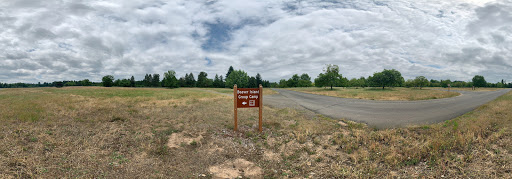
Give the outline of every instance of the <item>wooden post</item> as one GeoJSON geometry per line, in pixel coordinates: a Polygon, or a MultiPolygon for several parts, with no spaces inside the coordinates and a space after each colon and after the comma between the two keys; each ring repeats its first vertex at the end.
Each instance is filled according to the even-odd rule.
{"type": "Polygon", "coordinates": [[[233,90],[234,90],[233,95],[234,93],[234,130],[236,133],[237,129],[237,86],[235,83],[233,90]]]}
{"type": "Polygon", "coordinates": [[[262,97],[263,99],[263,88],[261,84],[259,86],[260,95],[259,102],[259,131],[261,134],[262,130],[262,114],[263,102],[262,97]]]}

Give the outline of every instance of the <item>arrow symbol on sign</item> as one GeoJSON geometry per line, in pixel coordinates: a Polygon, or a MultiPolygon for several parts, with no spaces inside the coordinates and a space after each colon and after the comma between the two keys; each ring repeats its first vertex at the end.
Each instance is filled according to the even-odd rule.
{"type": "Polygon", "coordinates": [[[246,105],[248,103],[244,101],[244,102],[241,103],[244,105],[246,105]]]}

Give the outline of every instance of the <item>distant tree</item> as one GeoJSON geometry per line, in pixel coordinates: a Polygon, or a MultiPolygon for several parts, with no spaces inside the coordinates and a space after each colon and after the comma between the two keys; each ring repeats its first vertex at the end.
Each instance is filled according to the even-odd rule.
{"type": "Polygon", "coordinates": [[[62,88],[64,85],[65,84],[61,81],[55,81],[54,84],[54,86],[58,88],[62,88]]]}
{"type": "Polygon", "coordinates": [[[298,82],[298,87],[308,87],[312,86],[311,78],[307,73],[303,73],[300,77],[299,81],[298,82]]]}
{"type": "Polygon", "coordinates": [[[212,86],[208,84],[209,82],[208,83],[207,73],[205,72],[200,72],[197,79],[197,85],[195,86],[205,88],[207,87],[211,87],[212,86]]]}
{"type": "Polygon", "coordinates": [[[64,86],[76,86],[76,83],[73,81],[69,81],[65,83],[64,86]]]}
{"type": "Polygon", "coordinates": [[[441,80],[440,82],[440,86],[444,88],[448,87],[449,83],[451,86],[451,82],[452,83],[450,79],[446,79],[448,80],[441,80]]]}
{"type": "Polygon", "coordinates": [[[353,79],[350,79],[347,86],[355,87],[357,88],[362,86],[361,82],[360,80],[356,78],[351,78],[353,79]]]}
{"type": "Polygon", "coordinates": [[[115,79],[112,86],[120,86],[120,79],[116,79],[116,81],[115,79]]]}
{"type": "Polygon", "coordinates": [[[414,82],[416,86],[418,86],[421,90],[422,88],[423,87],[428,86],[429,82],[424,76],[419,76],[415,78],[414,82]]]}
{"type": "Polygon", "coordinates": [[[102,83],[104,87],[112,87],[113,85],[114,77],[111,75],[107,75],[102,78],[102,83]]]}
{"type": "Polygon", "coordinates": [[[131,87],[135,87],[136,82],[133,75],[132,77],[131,75],[130,81],[130,85],[131,87]]]}
{"type": "Polygon", "coordinates": [[[150,87],[152,86],[153,78],[151,74],[146,74],[144,78],[143,83],[145,87],[150,87]]]}
{"type": "Polygon", "coordinates": [[[158,74],[153,74],[153,77],[151,82],[151,86],[155,87],[159,87],[161,86],[160,83],[160,75],[158,74]]]}
{"type": "Polygon", "coordinates": [[[249,77],[248,86],[250,88],[257,88],[258,86],[258,85],[257,81],[255,77],[249,77]]]}
{"type": "Polygon", "coordinates": [[[374,73],[374,74],[369,80],[373,85],[374,86],[380,86],[383,90],[386,86],[391,87],[396,86],[400,86],[404,81],[403,77],[402,77],[400,72],[394,69],[388,70],[385,69],[381,72],[374,73]]]}
{"type": "Polygon", "coordinates": [[[92,84],[89,79],[85,79],[80,82],[82,86],[91,86],[92,84]]]}
{"type": "Polygon", "coordinates": [[[230,73],[234,71],[234,68],[231,66],[230,66],[226,75],[226,80],[230,74],[230,73]]]}
{"type": "Polygon", "coordinates": [[[472,81],[475,87],[485,87],[487,83],[484,77],[479,75],[477,75],[473,77],[472,81]]]}
{"type": "Polygon", "coordinates": [[[363,77],[361,77],[358,79],[360,87],[364,88],[365,87],[368,85],[367,82],[367,80],[363,77]]]}
{"type": "Polygon", "coordinates": [[[339,67],[336,65],[328,64],[324,70],[324,73],[320,73],[317,79],[315,79],[315,85],[318,86],[330,86],[331,90],[333,89],[333,86],[342,86],[344,82],[346,79],[344,80],[342,76],[339,72],[339,67]]]}
{"type": "Polygon", "coordinates": [[[316,79],[315,77],[314,84],[317,87],[326,87],[327,85],[327,78],[325,74],[321,73],[320,73],[316,79]]]}
{"type": "Polygon", "coordinates": [[[196,81],[194,77],[193,73],[191,73],[185,76],[185,81],[186,87],[195,87],[196,85],[196,81]]]}
{"type": "Polygon", "coordinates": [[[278,84],[278,87],[281,88],[287,88],[288,86],[288,81],[285,79],[281,79],[278,84]]]}
{"type": "Polygon", "coordinates": [[[261,84],[263,85],[263,83],[264,83],[260,74],[258,73],[257,72],[256,79],[256,83],[259,88],[260,83],[261,84]]]}
{"type": "Polygon", "coordinates": [[[213,82],[213,86],[216,88],[224,88],[223,76],[221,74],[220,78],[219,75],[216,74],[213,82]]]}
{"type": "MultiPolygon", "coordinates": [[[[178,81],[179,86],[182,87],[186,87],[186,82],[185,77],[180,77],[180,79],[178,81]]],[[[188,76],[188,74],[185,75],[188,76]]]]}
{"type": "Polygon", "coordinates": [[[404,85],[406,88],[415,87],[416,85],[415,80],[409,79],[404,83],[404,85]]]}
{"type": "Polygon", "coordinates": [[[300,79],[301,78],[297,75],[299,74],[294,74],[289,80],[288,78],[287,84],[288,82],[287,86],[290,87],[298,87],[300,79]]]}
{"type": "Polygon", "coordinates": [[[128,79],[123,79],[121,80],[116,80],[117,82],[116,86],[125,87],[130,87],[131,85],[130,80],[128,79]]]}
{"type": "Polygon", "coordinates": [[[164,87],[173,88],[178,88],[179,86],[179,82],[175,75],[176,75],[175,71],[171,70],[169,71],[164,73],[164,77],[162,81],[162,83],[164,87]]]}
{"type": "Polygon", "coordinates": [[[245,72],[241,70],[233,70],[226,79],[226,86],[230,88],[233,88],[234,84],[237,84],[237,87],[240,88],[247,88],[249,85],[249,77],[246,72],[245,72]]]}

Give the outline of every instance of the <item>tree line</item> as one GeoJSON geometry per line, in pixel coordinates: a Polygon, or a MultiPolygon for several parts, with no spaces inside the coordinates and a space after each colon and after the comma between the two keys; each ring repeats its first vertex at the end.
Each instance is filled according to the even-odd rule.
{"type": "Polygon", "coordinates": [[[374,73],[372,76],[348,79],[341,74],[338,66],[329,64],[324,69],[323,73],[320,73],[317,78],[314,79],[314,83],[308,82],[306,81],[310,79],[308,74],[302,74],[299,78],[298,74],[293,75],[289,80],[282,79],[277,83],[273,83],[272,87],[280,88],[301,87],[308,87],[312,86],[321,87],[328,87],[331,89],[334,87],[359,87],[363,88],[368,87],[381,87],[383,90],[386,87],[414,87],[418,88],[429,87],[483,87],[506,88],[512,88],[512,83],[507,83],[503,80],[500,81],[502,82],[492,83],[487,82],[483,76],[477,74],[470,82],[445,80],[435,80],[433,79],[429,80],[423,76],[419,76],[414,79],[409,79],[406,81],[402,76],[400,72],[394,69],[384,69],[383,71],[374,73]]]}
{"type": "Polygon", "coordinates": [[[271,85],[269,81],[263,80],[259,73],[255,76],[249,76],[244,70],[236,70],[231,66],[230,66],[225,76],[216,74],[214,78],[208,78],[208,74],[204,71],[199,73],[196,80],[193,73],[186,73],[185,76],[178,78],[175,71],[171,70],[164,73],[162,80],[160,80],[160,74],[146,74],[143,80],[139,81],[135,81],[133,76],[129,79],[117,79],[116,81],[112,75],[107,75],[102,78],[102,85],[106,87],[116,86],[121,87],[166,87],[170,88],[189,87],[212,88],[219,88],[230,87],[232,88],[235,83],[238,87],[245,88],[257,88],[260,84],[264,87],[270,87],[271,85]]]}
{"type": "Polygon", "coordinates": [[[50,83],[47,82],[34,84],[32,83],[0,83],[0,88],[16,88],[47,87],[81,86],[130,87],[162,87],[173,88],[186,87],[217,88],[233,88],[234,83],[241,88],[257,88],[261,83],[263,87],[285,88],[296,87],[328,87],[331,89],[334,87],[354,87],[358,88],[373,87],[403,87],[415,87],[419,88],[428,87],[484,87],[507,88],[512,88],[512,83],[506,83],[503,79],[501,82],[493,83],[487,82],[483,76],[479,75],[474,76],[472,80],[467,82],[463,81],[440,80],[428,79],[423,76],[419,76],[414,79],[404,80],[400,72],[394,69],[384,69],[383,71],[374,73],[372,76],[348,79],[341,74],[338,66],[330,64],[325,67],[322,74],[321,72],[315,79],[313,84],[311,77],[306,73],[293,75],[288,80],[282,79],[278,82],[271,82],[262,79],[259,73],[255,76],[249,76],[244,70],[235,70],[231,65],[225,76],[216,74],[214,78],[208,78],[208,74],[204,72],[199,73],[196,80],[193,73],[186,73],[185,76],[178,78],[175,71],[171,70],[164,73],[161,80],[160,74],[146,74],[143,80],[136,81],[133,75],[127,79],[116,79],[111,75],[107,75],[102,78],[102,82],[92,82],[88,79],[76,81],[57,81],[50,83]]]}

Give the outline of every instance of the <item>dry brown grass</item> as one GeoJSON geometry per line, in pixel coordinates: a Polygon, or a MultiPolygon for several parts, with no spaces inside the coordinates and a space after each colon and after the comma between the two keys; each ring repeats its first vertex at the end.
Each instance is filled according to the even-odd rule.
{"type": "Polygon", "coordinates": [[[512,148],[512,92],[463,116],[440,124],[399,129],[376,130],[368,128],[363,124],[348,121],[341,125],[335,120],[306,111],[264,107],[264,134],[257,134],[257,109],[239,109],[239,133],[233,133],[232,111],[233,105],[231,97],[199,90],[183,89],[163,89],[103,88],[93,87],[89,88],[66,88],[6,89],[0,91],[0,161],[0,178],[183,178],[212,177],[208,169],[241,159],[248,160],[263,170],[266,178],[296,177],[325,178],[387,178],[395,176],[405,177],[488,178],[510,178],[512,170],[511,164],[512,148]],[[168,148],[171,135],[200,141],[186,141],[168,148]]]}
{"type": "MultiPolygon", "coordinates": [[[[506,88],[475,88],[475,90],[474,90],[471,88],[459,88],[454,87],[450,88],[450,90],[467,91],[481,92],[496,91],[501,90],[506,88]]],[[[448,90],[448,88],[433,87],[429,87],[424,89],[435,89],[448,90]]]]}
{"type": "Polygon", "coordinates": [[[385,88],[384,90],[381,88],[347,88],[337,87],[332,90],[329,88],[324,88],[310,87],[308,88],[287,88],[290,90],[314,94],[346,98],[364,99],[371,100],[380,100],[403,101],[408,101],[421,100],[434,99],[447,98],[457,96],[461,94],[454,92],[450,92],[437,90],[433,90],[414,88],[385,88]]]}

